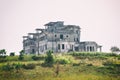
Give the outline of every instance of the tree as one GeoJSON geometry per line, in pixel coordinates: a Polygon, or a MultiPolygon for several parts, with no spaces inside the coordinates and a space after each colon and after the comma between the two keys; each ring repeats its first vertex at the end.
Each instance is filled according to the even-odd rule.
{"type": "Polygon", "coordinates": [[[24,50],[22,50],[21,49],[20,54],[24,54],[24,50]]]}
{"type": "Polygon", "coordinates": [[[11,56],[15,56],[15,52],[11,52],[10,55],[11,56]]]}
{"type": "Polygon", "coordinates": [[[22,50],[21,49],[20,54],[18,58],[19,60],[23,60],[24,59],[24,55],[22,54],[24,54],[24,50],[22,50]]]}
{"type": "Polygon", "coordinates": [[[7,50],[4,49],[0,50],[0,56],[6,56],[6,51],[7,50]]]}
{"type": "Polygon", "coordinates": [[[0,62],[6,62],[7,61],[6,58],[6,51],[7,50],[4,49],[0,50],[0,62]]]}
{"type": "Polygon", "coordinates": [[[111,50],[110,48],[111,52],[116,52],[120,51],[120,49],[118,47],[114,46],[112,48],[111,46],[111,50]]]}
{"type": "Polygon", "coordinates": [[[46,66],[50,66],[49,67],[53,66],[54,60],[52,53],[54,52],[49,50],[47,53],[47,55],[45,61],[46,66]]]}

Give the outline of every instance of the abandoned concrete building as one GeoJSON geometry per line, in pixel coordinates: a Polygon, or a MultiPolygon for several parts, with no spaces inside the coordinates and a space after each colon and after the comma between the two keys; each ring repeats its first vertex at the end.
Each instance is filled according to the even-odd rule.
{"type": "Polygon", "coordinates": [[[28,36],[23,36],[23,50],[24,50],[26,54],[32,54],[30,53],[36,54],[40,54],[44,53],[49,50],[53,50],[54,53],[58,53],[65,52],[73,51],[90,52],[94,52],[98,51],[98,48],[100,52],[101,51],[101,47],[103,46],[98,45],[96,42],[92,41],[87,41],[81,42],[80,39],[80,35],[81,31],[79,30],[82,29],[78,26],[74,25],[64,25],[64,22],[62,21],[58,21],[56,22],[50,22],[44,25],[45,27],[45,29],[36,29],[36,33],[28,33],[28,36]]]}

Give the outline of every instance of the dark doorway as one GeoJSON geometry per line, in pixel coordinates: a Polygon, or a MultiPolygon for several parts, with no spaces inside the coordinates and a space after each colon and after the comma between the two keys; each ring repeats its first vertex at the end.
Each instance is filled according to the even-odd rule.
{"type": "Polygon", "coordinates": [[[63,35],[61,33],[60,38],[61,39],[63,39],[63,35]]]}
{"type": "Polygon", "coordinates": [[[32,54],[36,53],[35,52],[34,48],[33,50],[32,48],[32,54]]]}
{"type": "Polygon", "coordinates": [[[75,47],[75,51],[79,51],[79,47],[75,47]]]}

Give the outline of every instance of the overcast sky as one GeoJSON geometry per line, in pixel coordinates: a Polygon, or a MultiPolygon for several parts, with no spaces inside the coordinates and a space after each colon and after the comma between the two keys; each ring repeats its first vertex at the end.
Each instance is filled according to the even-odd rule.
{"type": "Polygon", "coordinates": [[[22,50],[22,36],[28,35],[26,34],[30,32],[35,32],[35,29],[38,28],[44,28],[44,26],[43,25],[51,21],[64,21],[66,25],[67,24],[79,25],[81,28],[81,41],[95,41],[99,44],[103,46],[103,51],[109,51],[111,46],[118,46],[120,49],[120,0],[0,0],[0,49],[6,49],[8,53],[11,52],[20,52],[18,51],[22,50]]]}

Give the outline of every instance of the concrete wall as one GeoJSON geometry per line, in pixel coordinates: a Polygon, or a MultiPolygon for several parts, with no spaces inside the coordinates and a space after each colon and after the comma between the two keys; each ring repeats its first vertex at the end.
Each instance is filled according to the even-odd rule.
{"type": "Polygon", "coordinates": [[[55,52],[61,52],[76,51],[97,51],[98,46],[96,42],[89,42],[91,41],[85,42],[81,42],[80,44],[80,27],[75,25],[64,25],[64,22],[60,21],[61,22],[57,21],[59,22],[50,22],[46,24],[45,25],[46,29],[38,29],[41,30],[41,33],[34,33],[33,38],[31,39],[28,38],[23,41],[23,47],[25,51],[25,53],[32,53],[34,49],[35,51],[36,54],[40,53],[44,53],[49,50],[53,50],[55,52]],[[25,45],[28,44],[30,45],[25,45]],[[32,45],[31,43],[32,41],[32,45]]]}

